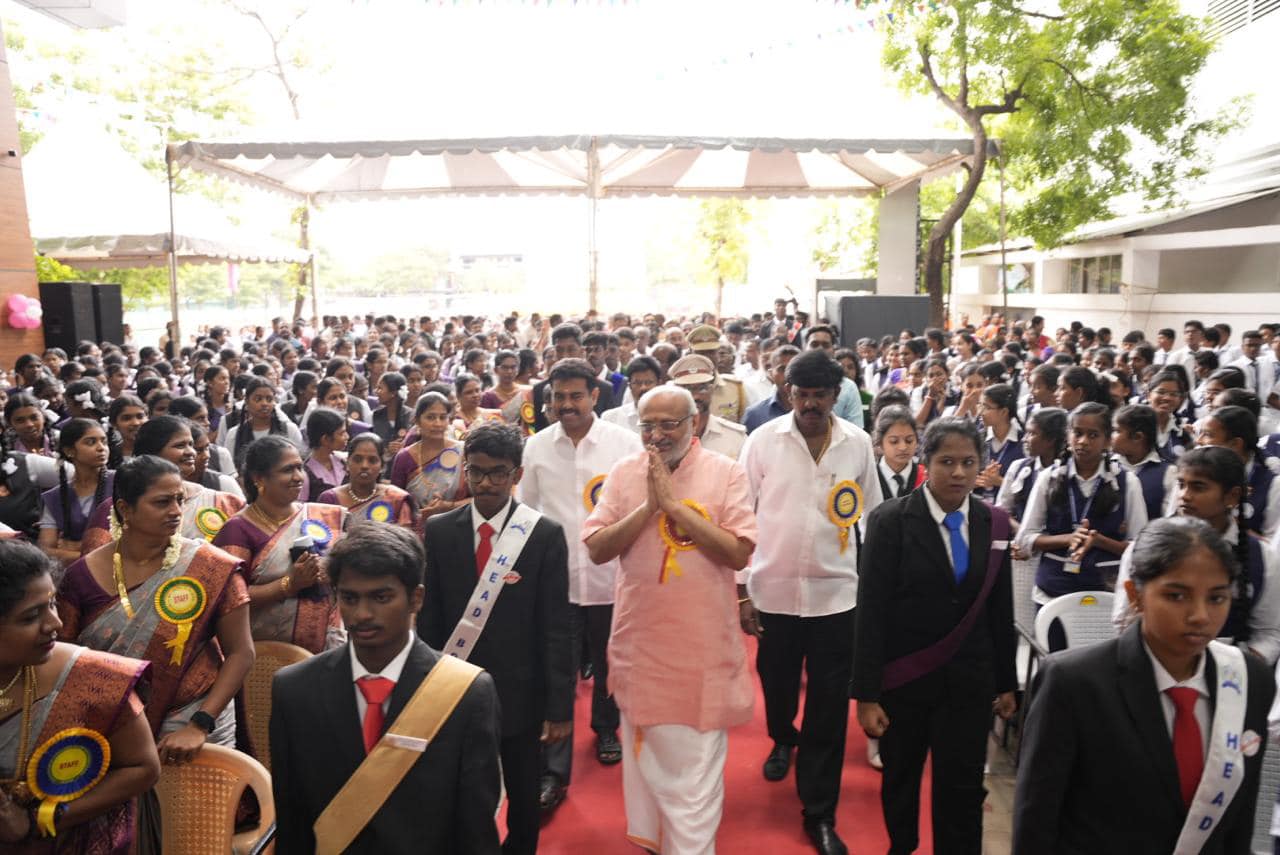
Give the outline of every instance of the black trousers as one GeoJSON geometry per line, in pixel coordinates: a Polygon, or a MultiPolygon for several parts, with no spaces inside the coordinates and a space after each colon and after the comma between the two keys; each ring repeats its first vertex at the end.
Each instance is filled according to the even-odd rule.
{"type": "Polygon", "coordinates": [[[758,644],[757,666],[764,694],[769,737],[776,743],[798,747],[795,764],[797,790],[806,820],[835,822],[845,750],[849,704],[848,689],[851,676],[854,610],[806,619],[798,616],[760,613],[763,635],[758,644]],[[793,722],[798,711],[801,667],[807,676],[803,720],[798,733],[793,722]]]}
{"type": "MultiPolygon", "coordinates": [[[[584,637],[593,671],[593,682],[591,727],[597,733],[615,733],[619,726],[619,713],[615,702],[607,689],[608,670],[607,649],[614,607],[610,605],[583,606],[571,605],[571,612],[574,637],[573,648],[577,659],[584,646],[578,641],[584,637]]],[[[556,775],[562,785],[567,786],[571,780],[573,738],[570,738],[544,748],[543,772],[556,775]]],[[[573,672],[575,676],[579,670],[580,662],[574,661],[573,672]]]]}
{"type": "Polygon", "coordinates": [[[537,850],[540,829],[539,782],[541,735],[539,726],[513,736],[502,738],[499,745],[503,779],[508,798],[507,835],[502,845],[503,855],[534,855],[537,850]]]}
{"type": "Polygon", "coordinates": [[[904,855],[915,851],[919,843],[920,787],[926,755],[931,754],[933,851],[938,855],[982,855],[983,804],[985,799],[984,770],[987,751],[987,738],[994,692],[989,678],[966,680],[947,674],[947,686],[933,700],[919,697],[904,698],[900,692],[886,692],[881,703],[891,723],[880,741],[880,755],[884,767],[881,792],[882,807],[890,840],[890,855],[904,855]]]}

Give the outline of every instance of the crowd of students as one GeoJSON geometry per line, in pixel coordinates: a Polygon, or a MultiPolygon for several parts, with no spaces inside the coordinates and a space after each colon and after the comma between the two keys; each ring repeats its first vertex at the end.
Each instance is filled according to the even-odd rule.
{"type": "MultiPolygon", "coordinates": [[[[254,661],[254,642],[285,641],[316,655],[346,646],[350,629],[326,554],[363,524],[396,526],[425,543],[426,596],[448,594],[432,543],[449,534],[431,520],[490,518],[512,494],[555,522],[547,559],[565,579],[554,603],[528,606],[556,626],[523,639],[549,645],[532,701],[510,686],[526,678],[492,667],[502,705],[538,705],[533,738],[504,718],[501,751],[511,805],[507,851],[535,851],[538,815],[563,801],[570,779],[564,683],[595,674],[592,725],[600,763],[633,762],[609,678],[617,556],[595,562],[590,541],[606,474],[686,428],[643,414],[654,390],[684,389],[691,403],[688,430],[701,447],[739,462],[759,525],[752,562],[737,574],[741,631],[760,640],[759,665],[774,746],[761,771],[780,781],[794,763],[807,834],[820,853],[846,851],[833,827],[850,697],[871,741],[867,761],[884,770],[883,807],[893,853],[917,848],[921,770],[931,752],[935,851],[979,851],[986,738],[992,712],[1009,719],[1017,704],[1015,616],[1077,592],[1114,591],[1116,640],[1050,658],[1028,700],[1014,821],[1014,852],[1248,852],[1280,636],[1280,324],[1259,324],[1237,338],[1226,324],[1185,323],[1180,347],[1173,331],[1113,333],[1076,324],[1047,335],[1043,319],[970,323],[849,342],[778,300],[773,312],[741,318],[583,317],[324,318],[315,330],[278,320],[239,337],[215,326],[186,348],[91,342],[19,357],[0,397],[0,686],[0,843],[49,852],[71,838],[96,851],[125,851],[154,814],[158,763],[187,763],[206,742],[253,751],[234,702],[254,661]],[[51,807],[18,783],[73,725],[97,734],[111,759],[102,776],[51,807]],[[1132,774],[1135,803],[1114,799],[1106,784],[1132,774]],[[794,727],[803,660],[809,664],[803,727],[794,727]]],[[[671,841],[631,835],[652,851],[702,851],[676,818],[664,818],[671,841]]],[[[456,619],[430,601],[423,637],[442,648],[456,619]]],[[[468,579],[454,611],[470,609],[468,579]]],[[[1068,646],[1059,626],[1049,647],[1068,646]]]]}

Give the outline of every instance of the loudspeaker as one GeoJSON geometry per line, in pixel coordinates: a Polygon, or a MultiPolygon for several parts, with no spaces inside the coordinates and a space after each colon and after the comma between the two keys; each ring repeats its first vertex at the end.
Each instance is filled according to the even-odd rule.
{"type": "Polygon", "coordinates": [[[49,282],[38,285],[43,312],[42,318],[46,347],[60,347],[74,358],[78,343],[83,340],[98,341],[94,302],[93,284],[82,282],[49,282]]]}
{"type": "Polygon", "coordinates": [[[93,283],[93,302],[95,315],[96,341],[122,344],[124,340],[123,328],[122,285],[113,283],[93,283]]]}
{"type": "Polygon", "coordinates": [[[840,327],[840,346],[853,347],[858,339],[865,337],[877,340],[884,335],[891,335],[896,339],[901,330],[910,329],[921,336],[929,320],[929,299],[927,295],[887,296],[866,294],[827,297],[826,314],[828,318],[838,318],[840,327]]]}

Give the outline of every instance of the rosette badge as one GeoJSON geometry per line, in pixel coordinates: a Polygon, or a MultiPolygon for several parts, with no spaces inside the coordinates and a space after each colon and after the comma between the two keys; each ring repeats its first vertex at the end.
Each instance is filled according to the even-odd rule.
{"type": "Polygon", "coordinates": [[[207,507],[198,511],[195,516],[195,524],[197,529],[206,540],[212,541],[222,529],[228,519],[226,514],[217,508],[207,507]]]}
{"type": "Polygon", "coordinates": [[[301,535],[305,537],[310,537],[314,545],[320,549],[326,548],[332,540],[333,536],[332,530],[323,522],[309,517],[301,523],[300,529],[301,535]]]}
{"type": "Polygon", "coordinates": [[[594,477],[588,481],[583,490],[583,504],[588,513],[592,512],[598,503],[600,494],[603,488],[606,477],[606,475],[602,474],[594,477]]]}
{"type": "Polygon", "coordinates": [[[177,576],[161,585],[155,594],[155,608],[161,619],[176,626],[175,637],[163,645],[172,651],[170,664],[181,664],[194,622],[200,617],[207,605],[207,594],[202,584],[194,578],[187,576],[177,576]]]}
{"type": "Polygon", "coordinates": [[[41,801],[37,811],[37,825],[45,836],[55,835],[54,821],[58,804],[75,800],[96,786],[107,773],[110,762],[110,745],[103,735],[91,729],[77,727],[59,731],[36,750],[28,766],[27,784],[33,796],[41,801]]]}
{"type": "Polygon", "coordinates": [[[461,453],[455,448],[446,448],[440,454],[437,459],[438,465],[441,469],[448,471],[452,471],[456,469],[461,461],[461,453]]]}
{"type": "Polygon", "coordinates": [[[393,516],[393,509],[390,503],[380,500],[370,504],[365,513],[366,518],[371,521],[384,523],[390,522],[393,516]]]}
{"type": "MultiPolygon", "coordinates": [[[[659,517],[659,534],[666,546],[663,563],[659,575],[659,584],[664,584],[668,581],[669,575],[682,576],[682,571],[676,559],[677,553],[697,549],[696,543],[676,522],[664,512],[659,517]]],[[[702,505],[691,499],[685,499],[681,503],[694,510],[707,521],[711,521],[710,515],[702,505]]]]}
{"type": "Polygon", "coordinates": [[[846,480],[836,484],[829,493],[827,505],[829,519],[838,528],[841,555],[847,550],[850,529],[859,521],[864,507],[863,495],[860,487],[856,482],[846,480]]]}

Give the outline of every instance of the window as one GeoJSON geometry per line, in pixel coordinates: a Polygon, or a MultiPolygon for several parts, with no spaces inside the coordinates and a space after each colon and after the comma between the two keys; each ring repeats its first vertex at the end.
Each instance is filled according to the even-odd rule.
{"type": "Polygon", "coordinates": [[[1280,9],[1280,0],[1210,0],[1207,11],[1210,21],[1209,30],[1211,35],[1216,36],[1224,35],[1240,29],[1264,16],[1280,9]]]}
{"type": "Polygon", "coordinates": [[[1122,256],[1118,255],[1105,256],[1070,260],[1068,271],[1068,292],[1079,294],[1120,294],[1122,256]]]}

